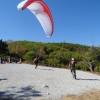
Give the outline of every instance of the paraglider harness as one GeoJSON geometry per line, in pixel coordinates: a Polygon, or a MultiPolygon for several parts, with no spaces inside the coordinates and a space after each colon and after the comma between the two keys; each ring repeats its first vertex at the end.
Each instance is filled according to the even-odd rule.
{"type": "Polygon", "coordinates": [[[36,58],[34,61],[35,65],[36,64],[39,62],[39,58],[36,58]]]}
{"type": "Polygon", "coordinates": [[[75,67],[75,61],[71,61],[70,63],[70,67],[75,67]]]}

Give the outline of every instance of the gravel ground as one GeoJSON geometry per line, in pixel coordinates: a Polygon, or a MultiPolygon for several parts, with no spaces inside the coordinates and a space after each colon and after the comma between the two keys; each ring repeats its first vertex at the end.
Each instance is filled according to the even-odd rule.
{"type": "MultiPolygon", "coordinates": [[[[8,100],[12,100],[13,98],[17,100],[32,100],[41,99],[46,99],[50,98],[54,99],[54,100],[62,97],[68,94],[81,95],[81,94],[86,92],[87,91],[95,89],[100,90],[100,76],[90,73],[76,70],[77,76],[77,80],[73,79],[72,75],[68,69],[63,69],[48,67],[39,66],[36,70],[35,67],[35,65],[23,64],[1,64],[0,67],[0,98],[5,98],[5,100],[9,98],[11,98],[8,100]]],[[[2,99],[0,99],[0,100],[4,100],[2,99]]]]}

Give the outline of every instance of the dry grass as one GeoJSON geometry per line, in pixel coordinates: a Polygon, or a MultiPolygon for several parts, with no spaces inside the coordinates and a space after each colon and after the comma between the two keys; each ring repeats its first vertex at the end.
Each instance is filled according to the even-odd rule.
{"type": "Polygon", "coordinates": [[[64,98],[58,99],[61,100],[100,100],[100,90],[93,90],[89,91],[79,96],[75,95],[70,95],[70,94],[63,97],[64,98]]]}

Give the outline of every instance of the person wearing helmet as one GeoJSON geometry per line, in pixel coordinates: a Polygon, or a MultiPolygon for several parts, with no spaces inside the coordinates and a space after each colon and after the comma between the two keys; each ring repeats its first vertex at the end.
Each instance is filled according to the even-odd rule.
{"type": "Polygon", "coordinates": [[[69,64],[70,69],[73,76],[73,78],[77,79],[76,78],[76,73],[75,64],[77,63],[74,59],[73,57],[69,64]]]}

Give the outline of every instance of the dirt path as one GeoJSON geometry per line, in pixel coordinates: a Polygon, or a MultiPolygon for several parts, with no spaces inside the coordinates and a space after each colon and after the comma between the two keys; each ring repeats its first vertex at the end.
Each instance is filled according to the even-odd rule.
{"type": "MultiPolygon", "coordinates": [[[[58,100],[100,100],[100,90],[92,90],[90,91],[89,91],[79,96],[75,95],[69,94],[65,96],[58,100]]],[[[94,72],[96,73],[92,73],[95,74],[100,75],[100,72],[94,72]]],[[[52,99],[47,99],[50,100],[54,100],[52,99]]]]}

